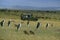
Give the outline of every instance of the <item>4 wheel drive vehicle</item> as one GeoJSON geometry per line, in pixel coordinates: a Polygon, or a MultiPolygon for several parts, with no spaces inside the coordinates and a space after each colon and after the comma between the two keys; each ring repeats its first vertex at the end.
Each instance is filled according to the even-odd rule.
{"type": "Polygon", "coordinates": [[[33,17],[33,15],[31,14],[21,14],[21,20],[28,20],[33,21],[37,21],[39,19],[37,17],[33,17]]]}

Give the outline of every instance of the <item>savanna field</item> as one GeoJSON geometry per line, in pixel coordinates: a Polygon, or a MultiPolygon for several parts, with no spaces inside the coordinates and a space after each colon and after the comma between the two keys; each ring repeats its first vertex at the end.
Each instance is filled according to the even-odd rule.
{"type": "Polygon", "coordinates": [[[4,25],[2,28],[0,24],[0,40],[60,40],[60,11],[33,11],[25,10],[27,11],[23,10],[19,10],[21,11],[15,10],[0,10],[0,23],[3,18],[5,21],[4,25]],[[22,18],[20,17],[22,13],[32,13],[34,17],[38,17],[38,21],[30,21],[29,28],[27,25],[27,20],[24,21],[20,19],[22,18]],[[16,31],[16,28],[14,24],[17,23],[15,24],[20,23],[22,23],[20,30],[16,31]],[[7,23],[10,19],[14,22],[11,22],[10,26],[8,28],[7,23]],[[35,30],[37,25],[37,22],[40,22],[41,24],[37,30],[35,30]],[[31,35],[29,31],[32,30],[35,34],[33,35],[32,33],[31,35]],[[25,29],[29,34],[30,35],[25,34],[24,31],[25,29]],[[49,23],[49,25],[47,29],[46,28],[46,24],[49,23]],[[43,17],[45,18],[40,18],[43,17]]]}

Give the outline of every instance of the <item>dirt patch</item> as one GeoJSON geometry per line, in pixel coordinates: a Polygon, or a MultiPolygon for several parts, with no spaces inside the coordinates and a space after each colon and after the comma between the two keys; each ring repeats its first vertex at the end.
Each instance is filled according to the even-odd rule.
{"type": "Polygon", "coordinates": [[[54,31],[59,32],[60,32],[60,29],[58,29],[54,31]]]}

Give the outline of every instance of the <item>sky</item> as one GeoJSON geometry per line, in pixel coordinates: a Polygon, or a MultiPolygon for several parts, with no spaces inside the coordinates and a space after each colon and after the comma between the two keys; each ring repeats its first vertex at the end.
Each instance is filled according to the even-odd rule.
{"type": "Polygon", "coordinates": [[[60,7],[60,0],[0,0],[0,7],[7,7],[20,6],[25,6],[38,7],[60,7]]]}

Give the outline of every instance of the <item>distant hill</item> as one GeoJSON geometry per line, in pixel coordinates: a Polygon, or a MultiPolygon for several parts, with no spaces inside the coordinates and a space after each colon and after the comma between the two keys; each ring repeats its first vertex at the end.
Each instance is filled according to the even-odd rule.
{"type": "MultiPolygon", "coordinates": [[[[54,10],[52,11],[60,10],[60,7],[38,7],[26,6],[14,6],[10,7],[5,7],[8,9],[15,9],[26,10],[45,10],[43,11],[50,10],[54,10]]],[[[1,7],[0,6],[0,8],[1,8],[1,7]]]]}

